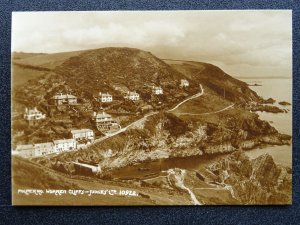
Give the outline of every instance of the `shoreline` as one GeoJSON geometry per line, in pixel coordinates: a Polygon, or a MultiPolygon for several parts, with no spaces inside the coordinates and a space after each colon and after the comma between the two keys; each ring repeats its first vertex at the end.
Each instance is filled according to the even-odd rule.
{"type": "MultiPolygon", "coordinates": [[[[114,179],[120,180],[137,179],[141,179],[144,177],[150,176],[155,174],[159,174],[161,171],[173,168],[175,167],[190,170],[195,170],[201,168],[214,162],[221,159],[225,158],[234,152],[239,151],[239,148],[229,152],[220,152],[216,153],[199,155],[181,156],[171,156],[167,158],[159,158],[153,160],[149,159],[132,164],[125,165],[120,167],[112,168],[106,172],[114,179]],[[131,171],[135,173],[139,173],[139,176],[135,176],[132,174],[127,176],[123,176],[124,174],[128,174],[127,171],[131,171]],[[186,165],[189,161],[191,165],[186,165]],[[183,163],[183,167],[179,165],[183,163]],[[199,162],[199,166],[195,165],[199,162]],[[171,164],[173,166],[167,166],[171,164]],[[140,168],[144,168],[141,171],[140,168]],[[123,170],[125,172],[120,172],[123,170]]],[[[283,147],[288,148],[292,144],[275,145],[269,144],[263,144],[260,146],[249,149],[243,149],[241,150],[252,159],[254,159],[249,153],[257,151],[262,151],[261,155],[265,154],[263,152],[268,150],[271,148],[276,148],[283,147]]]]}

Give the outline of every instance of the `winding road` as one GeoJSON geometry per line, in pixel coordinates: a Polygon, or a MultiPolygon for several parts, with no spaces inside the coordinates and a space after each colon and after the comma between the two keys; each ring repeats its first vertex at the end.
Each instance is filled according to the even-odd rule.
{"type": "Polygon", "coordinates": [[[173,108],[169,110],[167,110],[167,112],[171,112],[175,110],[180,106],[186,102],[195,98],[202,96],[204,94],[204,90],[201,84],[200,85],[201,92],[198,93],[184,100],[178,104],[173,108]]]}

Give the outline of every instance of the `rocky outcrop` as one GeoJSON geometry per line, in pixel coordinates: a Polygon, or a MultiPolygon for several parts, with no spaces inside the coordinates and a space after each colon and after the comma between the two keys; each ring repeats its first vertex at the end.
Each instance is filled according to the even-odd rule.
{"type": "Polygon", "coordinates": [[[268,98],[268,99],[261,100],[261,103],[264,104],[273,104],[277,101],[276,100],[272,98],[268,98]]]}
{"type": "Polygon", "coordinates": [[[268,154],[262,155],[255,159],[251,160],[247,157],[243,151],[237,151],[219,162],[214,163],[207,168],[216,176],[211,176],[215,183],[231,186],[235,197],[241,204],[291,204],[292,190],[292,177],[291,168],[280,166],[282,165],[276,165],[272,157],[268,154]]]}
{"type": "Polygon", "coordinates": [[[284,106],[288,106],[292,104],[291,103],[284,101],[282,101],[280,102],[277,103],[284,106]]]}
{"type": "Polygon", "coordinates": [[[274,113],[283,113],[287,111],[276,106],[261,104],[258,105],[252,106],[251,109],[253,111],[267,112],[274,113]]]}
{"type": "MultiPolygon", "coordinates": [[[[139,163],[166,158],[172,158],[231,153],[239,149],[244,149],[246,150],[269,144],[276,145],[281,145],[290,144],[291,136],[279,134],[270,124],[265,121],[259,120],[258,116],[244,119],[243,118],[225,119],[226,123],[223,127],[208,123],[198,123],[197,125],[191,126],[184,121],[178,118],[155,116],[145,123],[143,129],[138,129],[132,128],[122,135],[111,138],[92,148],[72,153],[63,154],[57,157],[59,162],[65,162],[66,165],[48,164],[53,168],[62,171],[71,171],[70,166],[67,164],[78,159],[100,164],[104,172],[139,163]],[[178,126],[187,130],[181,130],[170,132],[172,125],[171,121],[175,121],[178,126]]],[[[50,160],[55,162],[55,159],[50,160]]]]}

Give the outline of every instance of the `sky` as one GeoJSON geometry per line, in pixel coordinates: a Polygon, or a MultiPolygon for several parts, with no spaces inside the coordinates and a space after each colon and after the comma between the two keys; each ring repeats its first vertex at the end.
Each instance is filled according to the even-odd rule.
{"type": "Polygon", "coordinates": [[[222,11],[118,11],[78,12],[14,12],[12,16],[12,51],[17,51],[43,53],[50,53],[109,47],[131,47],[149,51],[160,58],[165,58],[206,62],[214,64],[220,67],[227,73],[236,77],[292,77],[292,10],[286,10],[224,10],[222,11]]]}

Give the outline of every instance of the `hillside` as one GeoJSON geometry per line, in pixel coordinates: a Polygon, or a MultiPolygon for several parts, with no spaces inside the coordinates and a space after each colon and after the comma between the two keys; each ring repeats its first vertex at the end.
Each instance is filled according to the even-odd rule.
{"type": "Polygon", "coordinates": [[[81,176],[69,176],[47,168],[22,158],[16,157],[12,157],[12,164],[13,171],[12,176],[12,182],[13,186],[12,191],[12,201],[13,205],[97,205],[152,205],[156,204],[167,205],[172,205],[189,204],[189,198],[187,193],[179,193],[178,191],[174,190],[161,189],[157,187],[143,187],[137,182],[133,180],[130,182],[115,182],[99,179],[90,178],[81,176]],[[133,197],[118,195],[93,195],[93,199],[91,202],[91,197],[86,194],[82,195],[81,194],[75,195],[69,194],[57,195],[45,193],[47,190],[67,190],[80,190],[88,191],[93,190],[129,190],[137,192],[139,196],[133,197]],[[18,190],[28,190],[41,190],[45,192],[41,195],[30,194],[28,195],[22,194],[18,194],[18,190]]]}
{"type": "Polygon", "coordinates": [[[165,104],[176,102],[173,96],[182,97],[187,93],[196,93],[198,89],[198,85],[192,82],[191,88],[187,91],[183,90],[179,87],[181,79],[186,78],[183,74],[177,71],[150,53],[141,50],[128,48],[106,48],[87,51],[66,61],[55,69],[56,73],[64,77],[65,81],[73,90],[86,92],[89,95],[96,94],[101,91],[114,93],[115,95],[119,95],[129,90],[137,90],[145,99],[149,99],[152,86],[161,86],[163,89],[166,96],[170,96],[170,98],[163,99],[165,104]]]}
{"type": "Polygon", "coordinates": [[[74,52],[67,52],[50,54],[42,53],[35,53],[13,52],[12,55],[12,88],[17,88],[21,86],[26,84],[28,81],[40,78],[47,75],[47,74],[51,74],[52,70],[57,66],[61,64],[71,57],[77,55],[81,53],[81,51],[76,51],[74,52]]]}
{"type": "MultiPolygon", "coordinates": [[[[138,49],[126,48],[103,48],[99,49],[81,51],[46,54],[14,53],[13,58],[14,66],[16,72],[12,74],[16,84],[24,84],[23,80],[25,81],[39,76],[33,76],[37,73],[40,75],[42,70],[44,75],[50,72],[54,72],[57,76],[53,76],[54,79],[50,79],[51,82],[63,81],[67,88],[78,94],[82,94],[91,97],[100,91],[104,92],[109,91],[115,95],[119,95],[129,90],[139,90],[146,100],[150,98],[149,94],[146,90],[154,85],[158,86],[161,85],[166,93],[179,98],[187,94],[195,93],[198,89],[200,83],[222,96],[231,101],[238,102],[245,105],[250,101],[264,102],[258,95],[249,88],[247,84],[234,78],[227,74],[219,68],[211,64],[198,62],[171,60],[160,60],[152,54],[138,49]],[[190,88],[184,92],[178,87],[180,83],[180,79],[187,79],[190,83],[190,88]],[[20,67],[24,67],[24,71],[19,71],[20,67]],[[18,74],[22,74],[22,78],[18,74]]],[[[171,98],[168,103],[172,104],[177,101],[171,98]]]]}
{"type": "Polygon", "coordinates": [[[69,58],[80,54],[83,51],[74,51],[70,52],[65,52],[48,54],[44,53],[33,53],[13,52],[12,58],[13,56],[13,61],[18,64],[27,65],[49,69],[54,69],[55,67],[60,65],[69,58]]]}
{"type": "MultiPolygon", "coordinates": [[[[265,101],[248,87],[246,83],[237,80],[225,73],[219,68],[211,64],[196,62],[161,60],[149,52],[131,48],[102,48],[83,51],[47,54],[13,53],[13,82],[15,89],[12,94],[13,116],[13,144],[45,141],[60,137],[68,138],[69,128],[81,128],[88,127],[95,130],[95,125],[91,120],[92,113],[103,110],[113,115],[121,126],[125,126],[144,115],[150,111],[166,110],[171,108],[188,97],[200,92],[199,84],[203,85],[205,92],[202,98],[196,98],[186,103],[173,112],[178,116],[182,113],[208,113],[220,110],[232,104],[241,108],[245,116],[249,110],[243,111],[242,109],[249,107],[251,102],[261,103],[265,101]],[[25,107],[36,107],[47,115],[47,119],[37,126],[26,128],[22,116],[25,107]],[[78,97],[78,104],[71,107],[57,108],[51,104],[51,97],[59,92],[70,93],[78,97]],[[101,103],[97,100],[99,92],[108,92],[113,95],[114,99],[112,103],[101,103]],[[140,94],[141,100],[136,102],[125,100],[123,95],[128,91],[136,91],[140,94]],[[152,95],[152,86],[162,86],[164,95],[152,95]],[[186,79],[190,84],[188,88],[180,88],[180,79],[186,79]]],[[[206,121],[211,121],[208,116],[206,121]]]]}
{"type": "MultiPolygon", "coordinates": [[[[21,144],[47,142],[53,140],[71,138],[70,130],[76,128],[88,128],[94,130],[97,141],[87,148],[23,160],[19,158],[14,159],[14,187],[64,188],[75,187],[86,189],[93,188],[120,187],[130,187],[142,193],[137,201],[124,199],[124,204],[190,204],[190,196],[178,177],[183,179],[186,173],[187,185],[193,186],[197,180],[197,189],[194,190],[203,200],[214,204],[237,203],[226,187],[217,190],[224,197],[215,199],[214,188],[208,191],[209,200],[198,190],[214,184],[204,182],[203,177],[194,171],[172,170],[160,171],[165,178],[152,183],[151,179],[123,181],[113,178],[114,172],[133,165],[141,165],[146,161],[194,157],[208,157],[232,153],[240,149],[246,150],[273,145],[289,145],[292,137],[280,133],[266,121],[261,120],[257,114],[253,112],[253,106],[263,110],[266,104],[274,111],[273,100],[264,100],[249,88],[247,84],[232,77],[214,65],[198,62],[161,60],[149,52],[130,48],[104,48],[78,52],[50,54],[36,54],[18,53],[13,58],[13,78],[17,83],[12,94],[13,115],[12,120],[12,147],[21,144]],[[92,116],[94,112],[108,112],[122,128],[117,132],[108,135],[97,130],[96,123],[92,116]],[[91,177],[76,171],[73,166],[76,159],[100,165],[102,171],[99,175],[91,177]],[[45,114],[46,118],[31,124],[23,118],[24,107],[36,107],[45,114]],[[51,98],[59,92],[72,94],[78,98],[75,104],[55,105],[51,98]],[[99,92],[107,92],[113,95],[113,102],[99,102],[99,92]],[[125,99],[123,95],[129,91],[137,91],[140,95],[140,99],[136,101],[125,99]],[[155,95],[152,91],[152,86],[162,86],[163,95],[155,95]],[[181,78],[189,81],[189,87],[180,87],[181,78]],[[26,173],[33,173],[36,169],[36,176],[28,176],[29,181],[24,179],[26,173]]],[[[120,204],[118,197],[113,201],[99,197],[96,201],[100,204],[120,204]]],[[[85,197],[80,199],[85,204],[90,204],[85,197]]],[[[61,202],[57,197],[52,204],[61,202]]],[[[41,199],[44,201],[49,203],[49,199],[41,199]]],[[[69,197],[65,201],[73,201],[69,197]]],[[[33,200],[28,197],[27,202],[33,200]]]]}
{"type": "Polygon", "coordinates": [[[226,73],[220,68],[214,65],[206,63],[200,62],[187,61],[173,60],[163,60],[167,63],[172,67],[178,71],[184,74],[191,79],[204,85],[208,87],[216,92],[220,95],[231,101],[246,104],[248,101],[263,102],[263,99],[257,95],[254,91],[251,90],[245,82],[239,80],[232,77],[226,73]]]}
{"type": "MultiPolygon", "coordinates": [[[[158,102],[163,100],[166,106],[171,105],[190,94],[195,93],[199,90],[198,84],[194,82],[190,82],[191,86],[188,90],[184,90],[179,87],[180,82],[185,76],[150,53],[136,49],[124,48],[104,48],[102,49],[90,50],[82,52],[77,52],[68,54],[40,55],[19,59],[14,62],[19,64],[28,66],[47,69],[55,74],[51,76],[40,77],[30,86],[25,87],[25,90],[20,90],[21,94],[20,98],[25,101],[29,98],[31,103],[36,100],[36,96],[44,96],[46,101],[57,91],[68,91],[79,97],[84,98],[89,101],[93,101],[93,97],[97,96],[99,92],[109,92],[118,98],[123,98],[122,95],[128,91],[138,91],[145,101],[149,101],[151,97],[151,90],[152,86],[161,86],[166,94],[170,96],[168,99],[163,96],[156,97],[158,102]],[[58,63],[56,67],[49,69],[48,66],[52,58],[54,64],[58,63]],[[34,88],[34,93],[29,90],[34,88]]],[[[39,98],[36,103],[43,101],[39,98]]]]}
{"type": "Polygon", "coordinates": [[[185,76],[150,53],[138,49],[122,48],[106,48],[79,52],[47,54],[36,54],[16,53],[13,57],[13,85],[15,89],[12,94],[13,113],[14,117],[13,128],[13,144],[50,140],[59,137],[68,138],[69,128],[77,128],[88,127],[95,130],[95,126],[91,120],[91,113],[104,110],[114,115],[119,123],[124,126],[148,111],[143,110],[169,108],[187,97],[199,91],[199,86],[191,81],[190,89],[179,88],[180,80],[185,76]],[[36,127],[23,129],[25,125],[22,118],[25,107],[36,107],[47,115],[47,119],[36,127]],[[70,93],[78,97],[78,104],[71,107],[57,108],[51,104],[51,98],[59,92],[70,93]],[[114,100],[111,104],[99,103],[98,98],[100,92],[107,92],[113,95],[114,100]],[[141,97],[140,101],[133,102],[124,99],[124,94],[130,91],[137,91],[141,97]],[[165,95],[152,95],[152,86],[162,86],[165,95]]]}
{"type": "Polygon", "coordinates": [[[14,62],[12,65],[12,89],[16,89],[27,83],[32,80],[38,79],[51,73],[48,69],[40,67],[35,67],[35,66],[19,64],[14,62]]]}

